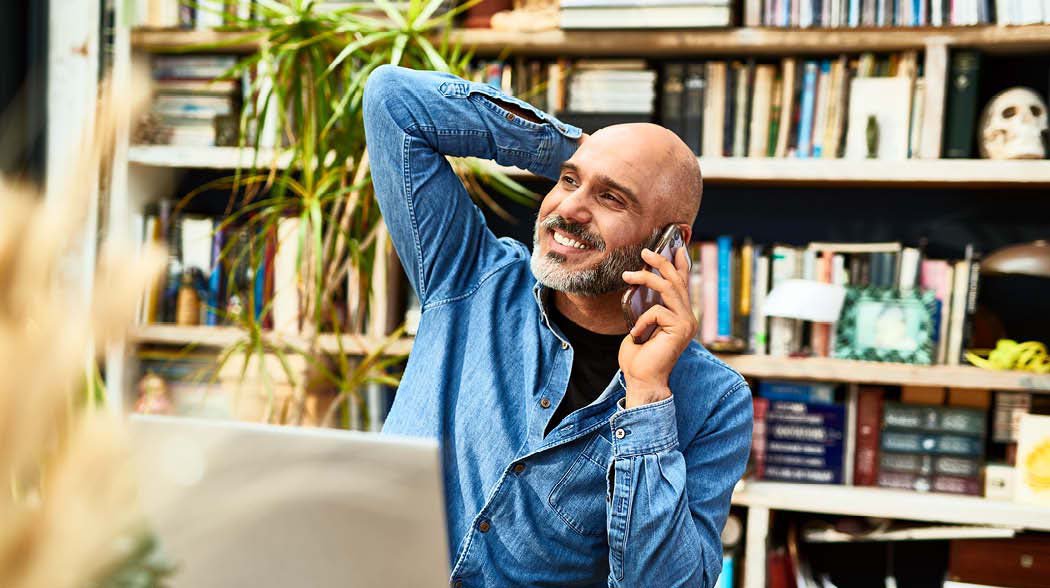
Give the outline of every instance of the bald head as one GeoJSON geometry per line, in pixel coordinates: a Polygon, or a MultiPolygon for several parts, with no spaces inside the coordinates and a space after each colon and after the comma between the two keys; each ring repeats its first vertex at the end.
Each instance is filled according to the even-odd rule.
{"type": "Polygon", "coordinates": [[[682,222],[692,225],[698,213],[702,194],[702,178],[698,161],[694,153],[675,133],[661,126],[649,123],[629,123],[605,127],[595,133],[585,141],[598,143],[603,147],[614,147],[622,153],[622,160],[627,162],[648,179],[646,186],[652,190],[651,195],[661,200],[661,206],[667,213],[666,222],[682,222]]]}

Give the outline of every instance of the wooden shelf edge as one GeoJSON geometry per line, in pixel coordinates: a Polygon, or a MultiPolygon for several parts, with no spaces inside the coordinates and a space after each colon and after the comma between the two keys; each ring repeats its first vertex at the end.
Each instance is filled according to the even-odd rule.
{"type": "Polygon", "coordinates": [[[870,362],[827,358],[790,358],[755,355],[741,355],[721,354],[719,358],[745,376],[760,378],[773,378],[821,381],[836,381],[882,385],[902,385],[975,388],[1010,391],[1050,392],[1050,376],[1020,371],[1004,371],[988,370],[971,366],[923,366],[907,364],[870,362]]]}
{"type": "MultiPolygon", "coordinates": [[[[769,27],[755,27],[673,30],[612,30],[572,31],[554,30],[530,33],[484,29],[455,29],[450,38],[484,56],[497,55],[508,50],[520,55],[548,55],[592,56],[627,55],[651,57],[702,55],[728,55],[744,53],[774,55],[922,49],[926,43],[933,41],[1002,53],[1040,50],[1050,48],[1050,25],[999,26],[921,27],[792,29],[769,27]]],[[[253,31],[206,31],[167,29],[134,29],[130,38],[133,48],[147,51],[168,52],[192,50],[193,46],[229,44],[221,49],[226,52],[251,52],[258,48],[259,42],[237,42],[253,31]]]]}
{"type": "MultiPolygon", "coordinates": [[[[137,344],[150,343],[164,345],[211,347],[226,347],[245,337],[245,333],[241,328],[224,326],[184,326],[167,324],[138,325],[129,332],[129,339],[137,344]]],[[[321,334],[317,340],[322,353],[339,353],[340,350],[349,355],[365,355],[381,347],[383,338],[351,334],[321,334]]],[[[310,342],[299,336],[268,333],[266,337],[268,343],[279,346],[283,345],[298,349],[306,349],[310,342]]],[[[388,356],[406,355],[411,351],[412,343],[411,338],[403,338],[393,342],[383,351],[388,356]]]]}
{"type": "Polygon", "coordinates": [[[732,498],[733,505],[791,511],[856,516],[871,516],[897,519],[973,525],[988,525],[1015,529],[1050,530],[1050,508],[989,500],[979,497],[932,493],[925,493],[879,488],[832,485],[800,484],[744,480],[739,485],[732,498]]]}

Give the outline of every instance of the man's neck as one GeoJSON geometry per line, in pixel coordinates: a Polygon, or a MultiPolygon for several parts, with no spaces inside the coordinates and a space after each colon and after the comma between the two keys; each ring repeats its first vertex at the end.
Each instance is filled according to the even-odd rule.
{"type": "Polygon", "coordinates": [[[558,311],[566,318],[582,328],[595,333],[615,335],[626,334],[629,330],[625,321],[621,307],[622,291],[596,296],[583,296],[552,290],[553,301],[558,311]]]}

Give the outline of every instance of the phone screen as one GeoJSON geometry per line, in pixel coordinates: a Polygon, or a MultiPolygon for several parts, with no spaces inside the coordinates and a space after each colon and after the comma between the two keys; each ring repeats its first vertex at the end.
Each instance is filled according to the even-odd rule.
{"type": "MultiPolygon", "coordinates": [[[[639,317],[655,305],[663,303],[662,297],[656,292],[645,286],[633,285],[625,293],[622,302],[624,314],[629,327],[633,328],[639,317]]],[[[678,225],[672,224],[666,227],[655,248],[656,252],[668,259],[673,265],[678,250],[685,246],[684,239],[678,225]]],[[[635,343],[640,344],[648,340],[657,328],[653,325],[634,338],[635,343]]],[[[646,264],[644,269],[660,275],[659,271],[646,264]]]]}

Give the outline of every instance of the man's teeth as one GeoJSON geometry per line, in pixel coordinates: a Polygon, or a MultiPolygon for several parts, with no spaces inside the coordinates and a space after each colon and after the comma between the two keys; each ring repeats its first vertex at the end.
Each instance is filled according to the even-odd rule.
{"type": "Polygon", "coordinates": [[[562,245],[572,247],[579,249],[587,249],[587,246],[579,242],[569,238],[565,237],[559,233],[553,231],[553,237],[556,242],[562,245]]]}

